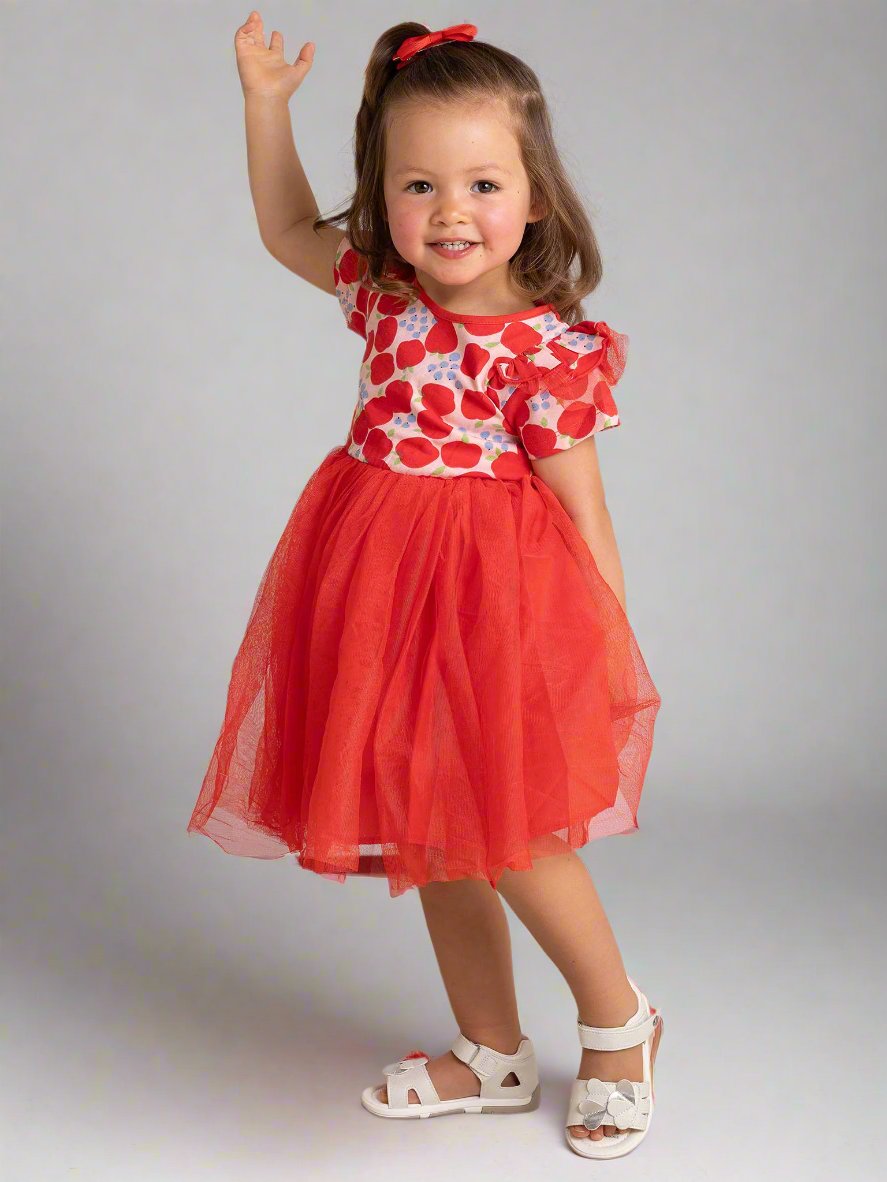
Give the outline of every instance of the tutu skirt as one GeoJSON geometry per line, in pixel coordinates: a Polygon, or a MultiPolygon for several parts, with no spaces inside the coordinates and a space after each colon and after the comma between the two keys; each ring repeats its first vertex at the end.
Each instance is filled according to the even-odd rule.
{"type": "Polygon", "coordinates": [[[596,566],[591,551],[552,490],[534,472],[509,479],[413,475],[355,459],[343,445],[331,450],[307,481],[261,579],[242,642],[233,661],[224,720],[187,829],[210,837],[227,853],[265,858],[294,854],[299,866],[342,883],[349,874],[387,877],[392,897],[433,881],[479,878],[495,887],[503,869],[528,870],[539,857],[566,852],[600,836],[634,831],[660,701],[625,613],[596,566]]]}

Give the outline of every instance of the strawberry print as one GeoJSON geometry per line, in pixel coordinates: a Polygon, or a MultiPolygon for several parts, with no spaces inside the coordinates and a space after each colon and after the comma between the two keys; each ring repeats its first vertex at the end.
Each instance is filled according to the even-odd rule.
{"type": "Polygon", "coordinates": [[[474,342],[469,342],[465,347],[460,366],[462,372],[471,378],[476,378],[484,369],[490,359],[490,352],[474,342]]]}
{"type": "Polygon", "coordinates": [[[396,364],[401,368],[413,367],[423,360],[426,354],[426,348],[421,341],[414,339],[402,340],[397,346],[396,353],[396,364]]]}
{"type": "Polygon", "coordinates": [[[389,348],[394,341],[397,333],[397,321],[395,317],[391,316],[385,316],[379,322],[375,332],[375,349],[380,352],[389,348]]]}
{"type": "Polygon", "coordinates": [[[395,363],[393,355],[387,352],[377,352],[370,360],[370,379],[374,385],[383,385],[395,373],[395,363]]]}
{"type": "Polygon", "coordinates": [[[425,340],[426,349],[430,353],[450,354],[457,350],[459,345],[459,339],[453,324],[443,320],[439,320],[434,323],[425,340]]]}
{"type": "Polygon", "coordinates": [[[336,293],[347,327],[366,341],[360,367],[359,395],[346,443],[349,454],[365,462],[415,474],[445,477],[472,475],[496,479],[513,479],[532,472],[531,459],[555,454],[598,432],[621,424],[612,390],[625,368],[628,337],[610,328],[604,321],[583,321],[571,326],[559,318],[551,303],[498,317],[453,313],[437,304],[413,277],[413,300],[378,292],[365,285],[366,264],[344,236],[340,242],[334,266],[336,293]]]}

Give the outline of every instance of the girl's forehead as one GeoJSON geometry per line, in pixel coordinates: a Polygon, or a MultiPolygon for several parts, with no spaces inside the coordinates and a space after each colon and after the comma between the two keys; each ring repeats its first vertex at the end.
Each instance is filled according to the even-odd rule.
{"type": "Polygon", "coordinates": [[[386,146],[386,164],[388,172],[396,172],[419,166],[425,167],[445,159],[447,164],[471,168],[496,162],[507,170],[519,156],[519,147],[508,112],[498,103],[481,107],[475,104],[457,109],[412,105],[394,113],[387,129],[386,146]]]}

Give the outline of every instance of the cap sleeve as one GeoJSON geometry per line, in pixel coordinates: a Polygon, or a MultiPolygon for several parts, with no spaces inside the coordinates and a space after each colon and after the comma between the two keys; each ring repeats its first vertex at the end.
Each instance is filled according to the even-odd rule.
{"type": "Polygon", "coordinates": [[[536,349],[498,363],[501,380],[515,385],[514,393],[506,402],[506,414],[530,456],[540,458],[568,449],[580,441],[603,430],[620,425],[618,409],[611,393],[625,367],[629,337],[613,330],[604,322],[583,321],[571,326],[536,349]]]}
{"type": "Polygon", "coordinates": [[[356,253],[346,234],[341,240],[337,249],[333,271],[336,294],[348,327],[366,340],[366,321],[370,289],[362,284],[361,278],[366,272],[366,260],[356,253]]]}

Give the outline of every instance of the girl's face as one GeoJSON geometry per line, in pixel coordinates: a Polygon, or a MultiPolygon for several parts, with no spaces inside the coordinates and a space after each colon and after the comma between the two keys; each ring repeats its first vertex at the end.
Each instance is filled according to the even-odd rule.
{"type": "Polygon", "coordinates": [[[500,106],[421,107],[413,103],[394,112],[387,139],[384,191],[390,235],[399,255],[415,267],[418,281],[431,297],[454,311],[486,312],[504,303],[514,306],[508,310],[522,310],[526,303],[510,282],[507,264],[520,245],[527,223],[541,216],[531,211],[529,181],[520,157],[519,146],[500,106]],[[464,239],[476,244],[465,254],[447,254],[431,245],[443,239],[464,239]]]}

